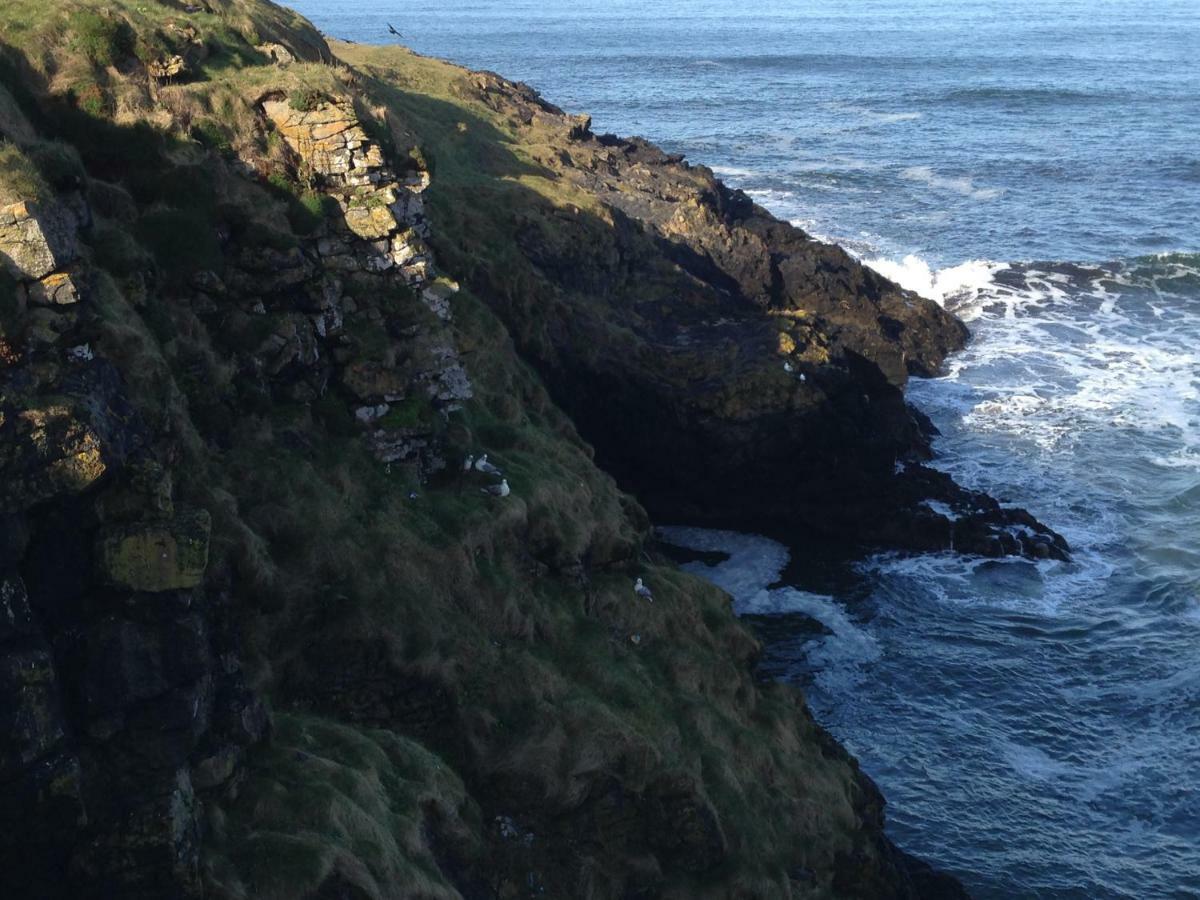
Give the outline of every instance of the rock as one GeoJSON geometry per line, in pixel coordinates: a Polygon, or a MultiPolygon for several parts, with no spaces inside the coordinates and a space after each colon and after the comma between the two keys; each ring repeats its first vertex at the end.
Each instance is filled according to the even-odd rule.
{"type": "Polygon", "coordinates": [[[255,49],[269,58],[274,64],[282,66],[290,65],[295,61],[295,57],[290,50],[282,45],[277,43],[268,42],[263,44],[257,45],[255,49]]]}
{"type": "Polygon", "coordinates": [[[89,716],[94,718],[121,711],[131,705],[162,696],[173,686],[166,672],[165,653],[174,652],[174,648],[166,648],[158,627],[109,617],[89,632],[82,685],[89,716]]]}
{"type": "Polygon", "coordinates": [[[45,649],[33,648],[10,651],[0,654],[0,696],[6,700],[0,707],[0,782],[10,780],[21,770],[56,747],[63,738],[63,730],[58,701],[56,676],[50,655],[45,649]]]}
{"type": "Polygon", "coordinates": [[[136,898],[172,897],[184,900],[202,897],[203,891],[199,874],[199,830],[194,792],[188,771],[182,768],[161,786],[144,786],[140,796],[150,795],[146,801],[130,804],[112,828],[96,834],[75,857],[75,878],[89,889],[89,895],[136,898]]]}
{"type": "Polygon", "coordinates": [[[107,489],[98,500],[96,507],[101,519],[108,522],[131,522],[144,520],[148,518],[165,520],[173,517],[172,480],[170,473],[154,460],[142,460],[127,467],[120,482],[107,489]]]}
{"type": "Polygon", "coordinates": [[[170,55],[151,62],[147,65],[147,72],[152,78],[163,80],[178,77],[188,72],[188,66],[184,58],[179,55],[170,55]]]}
{"type": "Polygon", "coordinates": [[[0,578],[0,645],[13,638],[31,635],[37,631],[23,581],[17,575],[8,575],[0,578]]]}
{"type": "Polygon", "coordinates": [[[64,897],[63,883],[71,855],[88,820],[83,798],[82,773],[77,757],[65,751],[57,751],[39,759],[13,780],[5,780],[4,799],[0,806],[0,886],[14,888],[12,896],[43,897],[64,897]]]}
{"type": "Polygon", "coordinates": [[[0,453],[0,499],[16,508],[26,508],[55,495],[79,493],[97,481],[107,470],[100,439],[96,431],[81,419],[75,406],[64,403],[23,410],[12,417],[10,427],[0,416],[0,433],[7,432],[0,453]]]}
{"type": "MultiPolygon", "coordinates": [[[[943,308],[885,279],[838,247],[822,243],[724,185],[707,168],[691,166],[643,140],[592,135],[586,124],[543,102],[536,92],[487,73],[471,73],[476,101],[515,123],[517,142],[536,155],[550,179],[590,200],[590,209],[526,197],[517,209],[493,215],[495,233],[512,235],[508,245],[490,249],[488,263],[473,266],[473,293],[489,301],[553,395],[596,450],[596,459],[659,520],[825,536],[846,544],[945,548],[950,542],[949,523],[921,519],[896,467],[897,461],[929,459],[933,452],[924,422],[904,402],[907,378],[933,374],[968,338],[966,326],[943,308]]],[[[1002,514],[991,511],[977,522],[1003,552],[1039,554],[1036,544],[1007,534],[1002,514]]],[[[969,527],[955,526],[955,546],[982,546],[969,527]]],[[[475,252],[465,239],[456,252],[463,259],[475,252]]],[[[974,504],[960,487],[955,496],[974,504]]]]}
{"type": "Polygon", "coordinates": [[[360,202],[350,206],[345,213],[346,226],[359,237],[369,241],[387,237],[396,230],[399,224],[389,207],[380,201],[377,203],[366,197],[360,202]]]}
{"type": "Polygon", "coordinates": [[[208,790],[226,783],[233,775],[242,756],[240,748],[232,745],[223,745],[193,764],[191,771],[191,779],[196,790],[208,790]]]}
{"type": "Polygon", "coordinates": [[[28,300],[31,304],[45,306],[66,306],[78,303],[81,295],[77,276],[69,272],[58,272],[28,284],[27,289],[28,300]]]}
{"type": "Polygon", "coordinates": [[[55,203],[20,202],[0,209],[0,261],[15,278],[27,281],[40,280],[71,263],[79,255],[75,220],[65,208],[55,203]]]}
{"type": "Polygon", "coordinates": [[[116,587],[149,593],[193,588],[202,583],[207,564],[211,521],[207,511],[200,509],[180,511],[169,521],[109,525],[103,529],[97,547],[98,574],[103,581],[116,587]]]}
{"type": "Polygon", "coordinates": [[[452,297],[459,291],[458,285],[447,280],[439,280],[423,289],[421,296],[427,307],[440,319],[449,322],[452,317],[450,302],[452,297]]]}

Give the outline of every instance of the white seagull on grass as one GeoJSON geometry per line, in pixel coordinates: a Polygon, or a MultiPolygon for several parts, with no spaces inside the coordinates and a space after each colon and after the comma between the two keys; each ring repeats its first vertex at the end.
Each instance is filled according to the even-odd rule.
{"type": "Polygon", "coordinates": [[[639,596],[653,603],[653,595],[649,587],[645,585],[642,578],[638,577],[636,580],[634,587],[635,593],[639,596]]]}
{"type": "Polygon", "coordinates": [[[496,476],[502,475],[501,470],[493,464],[488,461],[488,454],[484,453],[475,463],[474,466],[475,470],[484,474],[496,476]]]}
{"type": "Polygon", "coordinates": [[[499,485],[492,485],[481,489],[481,493],[500,498],[508,497],[511,493],[511,489],[506,479],[503,479],[499,485]]]}

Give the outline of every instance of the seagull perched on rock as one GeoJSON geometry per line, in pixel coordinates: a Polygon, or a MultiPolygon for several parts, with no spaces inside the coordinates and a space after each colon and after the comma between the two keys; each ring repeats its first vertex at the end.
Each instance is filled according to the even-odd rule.
{"type": "Polygon", "coordinates": [[[496,476],[502,476],[501,470],[493,464],[488,461],[488,454],[484,453],[475,463],[474,466],[475,470],[484,474],[496,476]]]}
{"type": "Polygon", "coordinates": [[[636,580],[634,587],[635,593],[639,596],[653,603],[653,594],[649,587],[645,585],[642,578],[638,577],[636,580]]]}
{"type": "Polygon", "coordinates": [[[506,479],[503,479],[499,485],[492,485],[481,489],[481,493],[500,498],[508,497],[511,493],[511,489],[506,479]]]}
{"type": "Polygon", "coordinates": [[[468,455],[465,460],[463,464],[463,471],[468,472],[472,471],[474,464],[475,459],[474,455],[468,455]]]}

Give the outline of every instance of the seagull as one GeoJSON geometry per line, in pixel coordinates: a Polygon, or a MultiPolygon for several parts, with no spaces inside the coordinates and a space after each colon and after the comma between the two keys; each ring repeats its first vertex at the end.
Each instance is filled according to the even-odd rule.
{"type": "Polygon", "coordinates": [[[473,468],[475,459],[474,455],[468,455],[465,460],[463,464],[463,472],[470,472],[473,468]]]}
{"type": "Polygon", "coordinates": [[[404,36],[390,23],[386,23],[388,24],[388,29],[391,34],[401,38],[404,36]]]}
{"type": "Polygon", "coordinates": [[[496,476],[502,475],[501,470],[493,464],[488,461],[488,454],[484,453],[475,463],[474,466],[475,470],[484,474],[496,476]]]}
{"type": "Polygon", "coordinates": [[[635,592],[638,596],[642,597],[650,602],[653,602],[653,595],[650,589],[644,583],[642,577],[637,577],[634,587],[635,592]]]}
{"type": "Polygon", "coordinates": [[[511,493],[511,489],[506,479],[503,479],[499,485],[492,485],[481,489],[481,493],[500,498],[508,497],[511,493]]]}

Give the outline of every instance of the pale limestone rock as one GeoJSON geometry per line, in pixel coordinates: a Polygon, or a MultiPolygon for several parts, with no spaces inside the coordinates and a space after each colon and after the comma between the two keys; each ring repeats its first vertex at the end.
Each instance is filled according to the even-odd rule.
{"type": "Polygon", "coordinates": [[[19,202],[0,209],[0,261],[18,280],[36,280],[44,278],[72,262],[79,255],[75,219],[58,204],[39,204],[19,202]]]}

